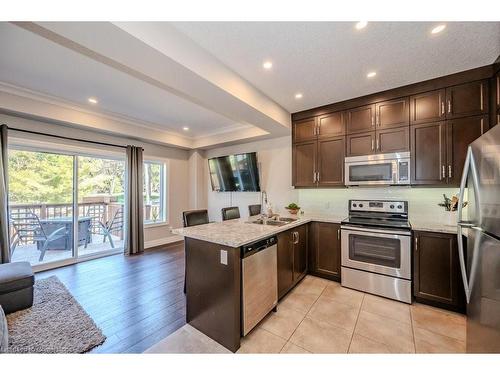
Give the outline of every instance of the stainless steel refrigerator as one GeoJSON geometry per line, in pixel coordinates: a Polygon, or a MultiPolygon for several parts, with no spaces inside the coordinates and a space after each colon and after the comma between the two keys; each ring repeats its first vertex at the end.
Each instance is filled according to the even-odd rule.
{"type": "Polygon", "coordinates": [[[476,353],[500,353],[500,125],[497,125],[469,145],[468,151],[461,182],[458,218],[458,236],[460,265],[464,284],[467,302],[467,352],[476,353]],[[462,204],[466,191],[468,203],[465,214],[462,204]],[[465,255],[462,240],[462,234],[466,236],[467,240],[465,255]]]}

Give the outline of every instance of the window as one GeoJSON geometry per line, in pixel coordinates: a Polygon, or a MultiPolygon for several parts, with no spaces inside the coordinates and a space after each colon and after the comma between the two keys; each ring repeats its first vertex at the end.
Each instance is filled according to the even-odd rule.
{"type": "Polygon", "coordinates": [[[167,215],[166,210],[166,170],[165,163],[150,161],[146,161],[144,164],[144,169],[143,173],[144,177],[144,189],[143,193],[144,205],[144,222],[148,224],[166,222],[167,215]]]}

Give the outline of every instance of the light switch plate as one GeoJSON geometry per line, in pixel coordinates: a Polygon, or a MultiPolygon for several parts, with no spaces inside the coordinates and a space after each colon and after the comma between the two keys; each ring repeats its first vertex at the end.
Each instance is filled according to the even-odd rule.
{"type": "Polygon", "coordinates": [[[228,263],[228,255],[226,250],[222,250],[221,248],[220,253],[220,263],[224,265],[227,265],[228,263]]]}

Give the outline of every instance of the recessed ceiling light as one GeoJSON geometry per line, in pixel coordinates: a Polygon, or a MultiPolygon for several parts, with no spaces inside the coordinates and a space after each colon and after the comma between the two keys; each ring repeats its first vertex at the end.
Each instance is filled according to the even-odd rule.
{"type": "Polygon", "coordinates": [[[303,96],[303,94],[301,93],[296,93],[295,96],[296,99],[301,99],[303,96]]]}
{"type": "Polygon", "coordinates": [[[189,129],[189,127],[186,127],[186,126],[182,128],[184,131],[188,131],[189,129]]]}
{"type": "Polygon", "coordinates": [[[377,73],[373,71],[374,72],[370,72],[367,74],[367,78],[371,78],[375,77],[377,73]]]}
{"type": "Polygon", "coordinates": [[[360,21],[356,23],[355,28],[358,30],[360,30],[366,27],[368,23],[367,21],[360,21]]]}
{"type": "Polygon", "coordinates": [[[271,61],[265,61],[263,64],[263,68],[267,70],[270,70],[272,68],[273,64],[271,61]]]}
{"type": "Polygon", "coordinates": [[[440,25],[439,25],[433,28],[431,31],[432,34],[436,34],[442,32],[446,27],[446,25],[444,24],[440,25]]]}
{"type": "Polygon", "coordinates": [[[88,98],[88,102],[92,104],[97,104],[98,102],[99,101],[95,98],[93,97],[89,97],[91,98],[88,98]]]}

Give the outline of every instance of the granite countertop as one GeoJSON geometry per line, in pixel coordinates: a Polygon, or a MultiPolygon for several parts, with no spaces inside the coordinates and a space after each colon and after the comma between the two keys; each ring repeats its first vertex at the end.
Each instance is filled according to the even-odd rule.
{"type": "Polygon", "coordinates": [[[410,218],[410,223],[413,230],[425,231],[445,233],[453,234],[457,234],[457,224],[451,224],[436,222],[420,219],[414,219],[410,218]]]}
{"type": "Polygon", "coordinates": [[[303,215],[299,216],[282,216],[285,217],[292,217],[297,219],[296,221],[280,226],[265,225],[249,223],[249,220],[257,219],[258,217],[237,219],[220,222],[215,222],[207,224],[184,228],[173,229],[172,232],[182,236],[233,247],[238,247],[276,234],[306,223],[313,221],[339,223],[346,217],[333,215],[303,215]]]}

